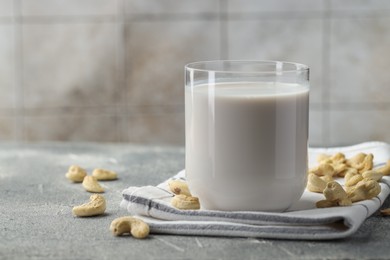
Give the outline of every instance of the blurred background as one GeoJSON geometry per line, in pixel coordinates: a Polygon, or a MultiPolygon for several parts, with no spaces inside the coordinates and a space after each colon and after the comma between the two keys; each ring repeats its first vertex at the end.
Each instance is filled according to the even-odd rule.
{"type": "Polygon", "coordinates": [[[369,140],[390,141],[390,1],[382,0],[294,0],[196,0],[76,0],[0,0],[0,140],[28,142],[43,141],[72,141],[127,142],[164,145],[184,145],[184,65],[190,61],[221,59],[263,59],[295,61],[309,65],[311,69],[310,146],[351,144],[369,140]]]}

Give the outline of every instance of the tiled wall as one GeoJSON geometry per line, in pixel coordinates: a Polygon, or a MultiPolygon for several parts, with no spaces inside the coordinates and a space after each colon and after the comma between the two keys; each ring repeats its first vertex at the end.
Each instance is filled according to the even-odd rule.
{"type": "Polygon", "coordinates": [[[310,145],[329,145],[348,144],[370,140],[390,141],[390,1],[346,0],[272,0],[152,0],[0,0],[0,139],[15,141],[78,141],[127,142],[180,145],[184,144],[184,116],[183,65],[191,61],[217,59],[256,59],[289,60],[308,64],[311,68],[310,145]]]}

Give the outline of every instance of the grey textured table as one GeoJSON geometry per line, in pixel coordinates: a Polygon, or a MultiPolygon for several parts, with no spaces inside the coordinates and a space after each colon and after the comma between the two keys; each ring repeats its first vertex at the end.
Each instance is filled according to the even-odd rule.
{"type": "MultiPolygon", "coordinates": [[[[180,259],[283,259],[287,258],[300,259],[337,259],[341,258],[382,259],[390,259],[390,218],[381,217],[377,214],[368,219],[357,233],[348,239],[322,242],[302,241],[268,240],[247,238],[195,237],[188,236],[152,235],[147,240],[139,240],[128,237],[113,237],[108,228],[111,221],[115,218],[127,214],[119,206],[122,190],[130,185],[157,184],[184,167],[184,149],[180,148],[147,147],[141,146],[102,144],[46,143],[30,145],[0,144],[0,259],[38,259],[42,258],[53,259],[180,259]],[[103,216],[92,218],[76,218],[72,216],[71,210],[73,206],[87,201],[90,194],[83,190],[81,184],[72,184],[63,176],[70,164],[78,164],[90,171],[97,166],[115,170],[119,173],[120,179],[116,181],[103,183],[106,189],[107,213],[103,216]]],[[[384,207],[390,207],[388,199],[384,207]]]]}

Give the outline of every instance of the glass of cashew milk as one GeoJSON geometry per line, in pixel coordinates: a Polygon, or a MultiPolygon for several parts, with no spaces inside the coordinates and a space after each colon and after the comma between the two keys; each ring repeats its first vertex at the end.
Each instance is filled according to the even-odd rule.
{"type": "Polygon", "coordinates": [[[186,176],[191,193],[200,199],[201,209],[233,211],[271,211],[280,212],[287,209],[300,198],[305,188],[307,177],[309,82],[309,67],[299,63],[275,61],[222,61],[191,62],[185,66],[185,90],[186,176]]]}

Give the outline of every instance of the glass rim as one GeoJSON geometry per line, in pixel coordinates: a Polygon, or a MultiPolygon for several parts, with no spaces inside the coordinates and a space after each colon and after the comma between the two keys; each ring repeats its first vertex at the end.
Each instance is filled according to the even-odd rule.
{"type": "Polygon", "coordinates": [[[300,63],[286,61],[268,60],[207,60],[205,61],[199,61],[187,63],[185,66],[185,70],[188,71],[206,72],[225,73],[250,74],[269,74],[292,73],[309,71],[309,67],[307,65],[300,63]],[[246,71],[234,70],[227,70],[211,69],[197,68],[196,65],[207,64],[217,64],[228,63],[226,62],[233,63],[252,63],[253,65],[260,64],[274,64],[276,68],[277,64],[283,64],[294,65],[297,69],[285,69],[281,66],[282,69],[278,70],[277,69],[271,70],[265,70],[261,71],[261,70],[256,71],[250,70],[246,71]]]}

